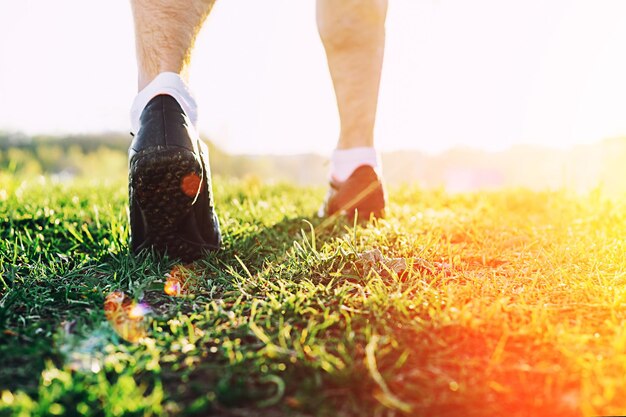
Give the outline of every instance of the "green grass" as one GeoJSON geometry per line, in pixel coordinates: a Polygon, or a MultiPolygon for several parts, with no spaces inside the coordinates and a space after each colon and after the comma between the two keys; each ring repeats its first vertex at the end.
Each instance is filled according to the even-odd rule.
{"type": "Polygon", "coordinates": [[[290,185],[264,185],[254,180],[235,182],[217,178],[214,187],[224,235],[224,249],[196,263],[188,274],[182,297],[166,296],[163,287],[176,262],[128,255],[127,191],[124,183],[20,181],[0,176],[0,415],[45,415],[394,416],[607,415],[626,414],[626,216],[623,202],[603,200],[597,192],[582,197],[562,192],[537,193],[521,190],[455,195],[409,187],[392,189],[387,219],[356,226],[343,221],[326,222],[313,216],[323,196],[324,189],[303,189],[290,185]],[[117,290],[152,309],[143,322],[146,336],[133,343],[123,340],[105,314],[104,299],[117,290]],[[409,268],[396,272],[381,262],[366,262],[361,254],[377,248],[385,258],[404,258],[409,268]]]}

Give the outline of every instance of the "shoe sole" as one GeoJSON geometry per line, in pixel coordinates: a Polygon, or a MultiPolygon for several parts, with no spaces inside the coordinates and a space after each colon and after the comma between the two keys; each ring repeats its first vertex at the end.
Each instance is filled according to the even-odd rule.
{"type": "Polygon", "coordinates": [[[140,246],[132,249],[136,253],[146,248],[152,247],[159,253],[165,253],[169,256],[187,261],[200,258],[207,249],[185,239],[181,234],[181,221],[190,213],[204,182],[204,172],[202,164],[191,151],[181,148],[170,148],[156,147],[142,150],[133,157],[130,164],[131,204],[137,204],[133,209],[138,210],[143,221],[143,235],[140,246]]]}

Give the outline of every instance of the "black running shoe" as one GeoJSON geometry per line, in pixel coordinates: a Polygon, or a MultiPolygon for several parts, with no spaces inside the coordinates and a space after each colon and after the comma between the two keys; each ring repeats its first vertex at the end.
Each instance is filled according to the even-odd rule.
{"type": "Polygon", "coordinates": [[[220,229],[213,203],[207,146],[200,139],[190,121],[176,100],[167,94],[154,97],[147,105],[140,116],[141,126],[133,140],[129,150],[129,193],[131,236],[131,249],[136,255],[144,249],[153,248],[159,253],[188,262],[202,257],[205,252],[219,249],[221,241],[220,229]]]}

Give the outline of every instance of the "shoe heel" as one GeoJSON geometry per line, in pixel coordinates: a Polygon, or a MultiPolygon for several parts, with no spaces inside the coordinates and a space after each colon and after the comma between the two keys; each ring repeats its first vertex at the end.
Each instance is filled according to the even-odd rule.
{"type": "Polygon", "coordinates": [[[179,223],[190,211],[200,191],[203,179],[203,171],[201,163],[195,158],[193,153],[185,149],[180,148],[170,149],[149,148],[133,156],[130,166],[130,201],[137,206],[132,208],[139,213],[144,233],[137,231],[137,241],[142,242],[142,247],[133,247],[133,251],[137,252],[143,248],[152,245],[159,251],[163,251],[167,248],[172,249],[171,245],[178,246],[178,239],[179,223]]]}
{"type": "Polygon", "coordinates": [[[372,215],[376,218],[384,218],[385,214],[385,200],[383,192],[381,189],[377,189],[368,194],[357,203],[353,209],[347,212],[347,216],[351,222],[358,211],[358,221],[364,221],[369,220],[372,215]]]}

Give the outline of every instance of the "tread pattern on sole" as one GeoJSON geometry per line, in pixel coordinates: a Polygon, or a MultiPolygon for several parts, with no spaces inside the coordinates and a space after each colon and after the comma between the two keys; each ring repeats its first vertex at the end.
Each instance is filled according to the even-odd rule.
{"type": "Polygon", "coordinates": [[[159,253],[166,253],[170,256],[187,261],[199,258],[206,249],[200,244],[188,241],[182,234],[181,225],[186,216],[190,215],[194,203],[205,183],[203,165],[193,152],[183,148],[169,148],[157,147],[145,149],[133,156],[130,165],[130,191],[131,211],[139,210],[143,224],[142,236],[133,236],[138,242],[133,242],[133,251],[138,252],[145,248],[152,247],[159,253]]]}

